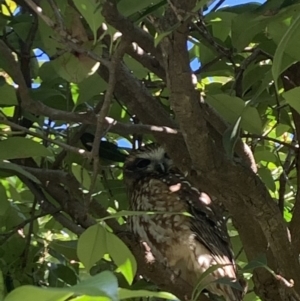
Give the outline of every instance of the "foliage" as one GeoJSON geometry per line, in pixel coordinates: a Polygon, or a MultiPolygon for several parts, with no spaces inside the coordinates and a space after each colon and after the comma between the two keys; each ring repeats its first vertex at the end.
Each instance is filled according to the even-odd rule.
{"type": "Polygon", "coordinates": [[[166,144],[173,159],[183,169],[200,171],[200,187],[224,203],[229,215],[228,226],[237,261],[250,287],[245,301],[264,300],[299,300],[300,279],[298,257],[300,246],[299,154],[300,108],[299,46],[300,36],[300,0],[269,0],[264,5],[253,2],[230,7],[219,7],[223,1],[110,0],[68,1],[1,0],[0,29],[0,247],[0,300],[10,301],[29,300],[110,300],[141,298],[181,299],[193,291],[172,283],[167,272],[157,263],[152,263],[154,272],[150,271],[139,252],[140,248],[126,231],[126,216],[133,214],[148,214],[130,212],[122,176],[122,165],[129,150],[143,142],[158,140],[166,144]],[[257,168],[257,175],[248,167],[239,172],[236,166],[250,165],[252,156],[257,168]],[[215,148],[210,157],[202,157],[208,144],[215,148]],[[290,289],[290,278],[295,282],[295,290],[290,289]],[[243,176],[249,174],[249,181],[245,183],[243,176]],[[287,223],[292,237],[292,245],[287,229],[287,223]],[[170,51],[173,40],[177,46],[170,51]],[[190,62],[194,72],[187,70],[190,62]]]}

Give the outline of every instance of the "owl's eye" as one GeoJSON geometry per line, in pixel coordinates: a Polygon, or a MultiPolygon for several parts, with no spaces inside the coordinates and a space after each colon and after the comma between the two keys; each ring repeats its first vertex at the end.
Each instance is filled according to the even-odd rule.
{"type": "Polygon", "coordinates": [[[149,159],[141,159],[135,164],[137,168],[142,169],[148,166],[151,162],[149,159]]]}

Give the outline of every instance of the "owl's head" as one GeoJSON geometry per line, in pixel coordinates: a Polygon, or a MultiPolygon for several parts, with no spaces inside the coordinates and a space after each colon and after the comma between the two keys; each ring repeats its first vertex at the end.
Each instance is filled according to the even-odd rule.
{"type": "Polygon", "coordinates": [[[126,181],[131,180],[131,181],[136,180],[145,176],[151,175],[155,175],[168,173],[173,166],[173,162],[167,154],[163,147],[153,143],[144,146],[137,150],[131,152],[131,153],[127,158],[124,165],[124,178],[126,181]]]}

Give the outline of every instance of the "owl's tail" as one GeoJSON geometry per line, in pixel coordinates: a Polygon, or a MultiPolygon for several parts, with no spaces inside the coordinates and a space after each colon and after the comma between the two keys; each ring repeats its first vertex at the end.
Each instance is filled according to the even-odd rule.
{"type": "Polygon", "coordinates": [[[213,278],[215,279],[211,285],[209,285],[211,289],[210,291],[217,294],[222,296],[226,301],[242,301],[245,294],[247,290],[247,282],[243,278],[238,275],[235,264],[230,261],[228,257],[224,256],[225,257],[219,257],[215,259],[218,265],[223,265],[219,268],[213,272],[213,278]]]}

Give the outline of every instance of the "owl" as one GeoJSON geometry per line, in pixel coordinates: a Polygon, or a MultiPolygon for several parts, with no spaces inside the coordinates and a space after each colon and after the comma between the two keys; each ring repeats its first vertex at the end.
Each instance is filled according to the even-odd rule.
{"type": "Polygon", "coordinates": [[[191,185],[184,175],[175,167],[163,147],[156,144],[148,144],[132,152],[127,158],[124,164],[124,180],[128,190],[130,206],[132,211],[155,212],[155,214],[141,214],[130,216],[128,222],[130,229],[141,241],[146,242],[156,260],[167,265],[171,269],[177,272],[182,279],[195,287],[199,282],[199,277],[209,268],[214,265],[219,265],[208,276],[200,281],[205,281],[206,290],[215,295],[221,296],[227,301],[239,301],[243,299],[242,291],[226,283],[216,282],[217,279],[226,278],[238,285],[239,281],[228,234],[226,227],[226,223],[213,206],[210,197],[191,185]]]}

